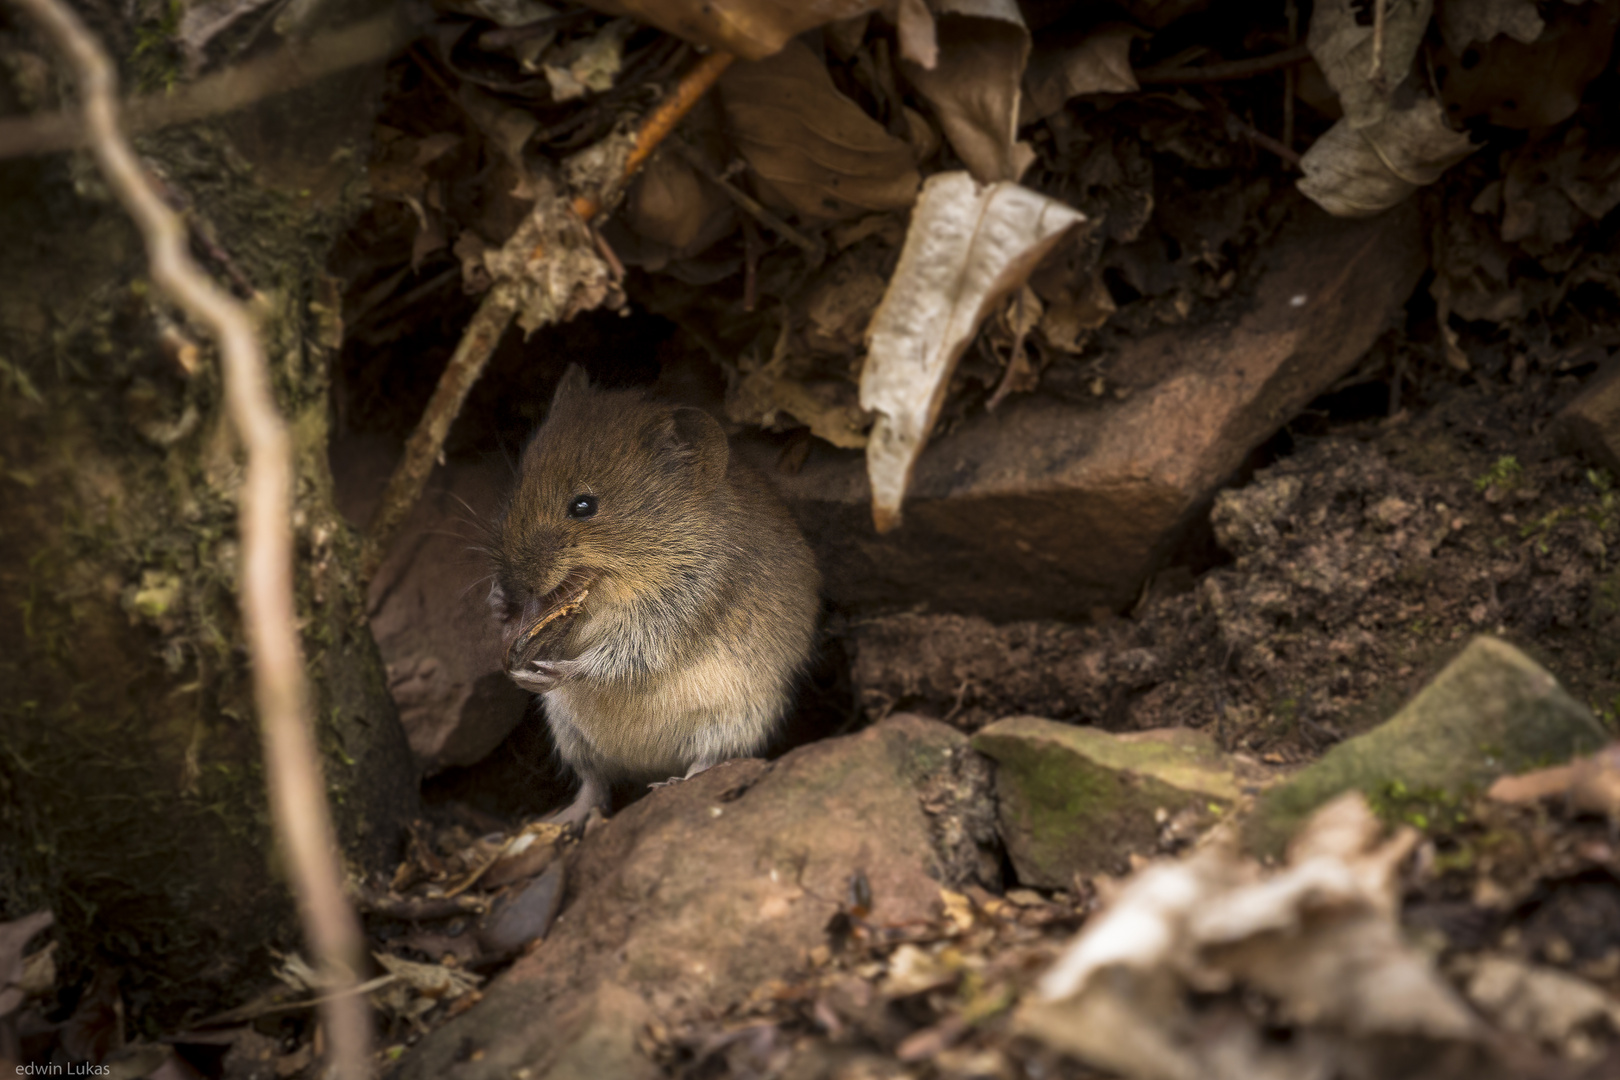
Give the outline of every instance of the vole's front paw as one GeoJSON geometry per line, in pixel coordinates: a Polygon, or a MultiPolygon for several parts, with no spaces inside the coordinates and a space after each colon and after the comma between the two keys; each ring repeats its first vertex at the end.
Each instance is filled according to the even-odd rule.
{"type": "Polygon", "coordinates": [[[535,693],[543,693],[552,689],[560,683],[582,674],[582,665],[576,660],[549,661],[545,660],[530,661],[524,668],[508,672],[520,687],[535,693]]]}

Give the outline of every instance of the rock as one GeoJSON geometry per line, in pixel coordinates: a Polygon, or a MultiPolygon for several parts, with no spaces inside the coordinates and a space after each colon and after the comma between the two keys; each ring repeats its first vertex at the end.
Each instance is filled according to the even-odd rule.
{"type": "Polygon", "coordinates": [[[1620,364],[1612,363],[1591,379],[1576,397],[1561,410],[1551,425],[1559,444],[1569,452],[1579,453],[1595,465],[1620,475],[1620,364]]]}
{"type": "Polygon", "coordinates": [[[806,952],[828,942],[828,921],[841,912],[856,873],[870,883],[872,923],[891,926],[938,915],[941,887],[976,880],[994,885],[987,770],[959,733],[932,721],[901,714],[863,732],[802,747],[773,763],[756,760],[728,762],[685,782],[654,791],[587,835],[568,865],[567,905],[545,940],[491,985],[478,1005],[425,1038],[400,1067],[400,1080],[510,1078],[520,1067],[531,1080],[574,1076],[652,1077],[662,1073],[636,1046],[649,1018],[672,1027],[701,1013],[715,1016],[740,1003],[760,982],[799,970],[806,952]]]}
{"type": "Polygon", "coordinates": [[[1407,792],[1458,797],[1483,788],[1498,776],[1565,760],[1577,754],[1594,751],[1606,742],[1606,735],[1589,710],[1562,689],[1552,675],[1514,647],[1493,637],[1478,636],[1391,719],[1369,732],[1333,747],[1320,760],[1266,793],[1249,824],[1249,843],[1263,852],[1279,852],[1296,825],[1315,808],[1345,790],[1357,788],[1377,801],[1397,781],[1407,792]]]}
{"type": "MultiPolygon", "coordinates": [[[[387,668],[390,688],[411,748],[425,775],[478,761],[499,745],[521,720],[531,699],[502,672],[500,635],[486,605],[486,561],[479,553],[479,524],[497,513],[511,474],[503,462],[493,459],[483,463],[454,462],[435,470],[422,497],[369,586],[368,610],[372,631],[387,668]]],[[[397,457],[397,448],[384,442],[350,437],[332,449],[333,469],[341,510],[358,527],[363,527],[397,457]]]]}
{"type": "Polygon", "coordinates": [[[1102,375],[1124,397],[1079,404],[1040,394],[1008,401],[994,413],[976,412],[951,431],[936,434],[918,462],[899,529],[882,537],[873,530],[864,456],[817,445],[795,475],[776,467],[781,444],[765,438],[739,441],[738,450],[774,479],[820,555],[828,596],[847,611],[920,604],[1000,620],[1086,616],[1096,607],[1120,609],[1134,601],[1146,576],[1167,556],[1208,501],[1259,444],[1354,365],[1403,306],[1426,264],[1416,209],[1406,205],[1369,220],[1333,220],[1314,208],[1300,207],[1224,308],[1200,328],[1178,326],[1123,342],[1101,357],[1102,375]]]}
{"type": "Polygon", "coordinates": [[[1187,836],[1229,808],[1264,775],[1223,756],[1206,733],[1184,728],[1119,734],[1022,715],[998,721],[973,736],[972,747],[996,760],[995,782],[1002,838],[1021,883],[1053,888],[1070,887],[1074,877],[1126,873],[1131,853],[1147,854],[1157,849],[1162,826],[1171,825],[1187,836]]]}

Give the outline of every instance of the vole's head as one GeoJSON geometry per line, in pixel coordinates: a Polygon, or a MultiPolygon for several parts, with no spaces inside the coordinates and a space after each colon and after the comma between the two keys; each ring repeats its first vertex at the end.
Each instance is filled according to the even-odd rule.
{"type": "Polygon", "coordinates": [[[572,364],[560,383],[544,423],[523,453],[518,483],[494,544],[496,590],[491,602],[510,642],[548,614],[567,578],[572,588],[588,578],[591,591],[584,610],[621,603],[670,585],[712,557],[715,529],[726,512],[728,449],[723,429],[707,412],[649,402],[639,391],[609,391],[592,388],[582,368],[572,364]]]}

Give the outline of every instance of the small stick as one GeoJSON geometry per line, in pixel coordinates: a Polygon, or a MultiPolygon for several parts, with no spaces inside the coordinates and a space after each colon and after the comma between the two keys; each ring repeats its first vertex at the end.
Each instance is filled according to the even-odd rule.
{"type": "Polygon", "coordinates": [[[1235,116],[1231,116],[1229,120],[1240,133],[1257,146],[1270,152],[1288,164],[1297,169],[1301,168],[1302,155],[1284,143],[1268,135],[1235,116]]]}
{"type": "MultiPolygon", "coordinates": [[[[488,291],[449,361],[367,528],[360,561],[361,581],[371,580],[407,516],[414,507],[442,451],[443,443],[468,394],[518,311],[508,292],[497,285],[488,291]]],[[[654,149],[668,135],[733,61],[731,54],[714,52],[700,60],[642,123],[629,156],[609,187],[619,191],[649,159],[654,149]]],[[[598,196],[577,196],[572,209],[587,223],[599,213],[611,192],[598,196]]]]}
{"type": "Polygon", "coordinates": [[[438,459],[444,441],[469,392],[517,313],[505,290],[492,288],[477,309],[439,380],[435,392],[411,436],[366,530],[361,556],[360,577],[368,583],[375,574],[400,526],[414,507],[438,459]]]}
{"type": "MultiPolygon", "coordinates": [[[[713,52],[703,58],[681,80],[670,95],[645,119],[636,135],[635,142],[616,182],[619,187],[628,182],[645,164],[655,149],[714,84],[735,59],[730,53],[713,52]]],[[[599,213],[605,200],[602,196],[581,195],[574,200],[573,209],[582,219],[589,221],[599,213]]]]}
{"type": "Polygon", "coordinates": [[[819,262],[826,254],[821,244],[793,227],[742,191],[717,172],[685,141],[676,136],[671,138],[670,145],[685,161],[716,186],[741,209],[782,238],[788,240],[819,262]]]}
{"type": "Polygon", "coordinates": [[[1294,66],[1312,58],[1307,46],[1296,46],[1265,56],[1222,63],[1190,67],[1181,65],[1149,68],[1135,74],[1140,85],[1197,83],[1238,80],[1294,66]]]}
{"type": "MultiPolygon", "coordinates": [[[[333,30],[177,89],[134,97],[125,105],[124,129],[132,134],[141,134],[243,108],[262,99],[299,88],[335,72],[389,56],[401,39],[401,29],[391,13],[341,29],[333,30]]],[[[0,159],[62,151],[89,146],[90,136],[80,116],[68,110],[49,114],[0,118],[0,159]]]]}
{"type": "Polygon", "coordinates": [[[1383,71],[1383,61],[1385,30],[1385,0],[1373,0],[1374,19],[1372,45],[1372,55],[1369,76],[1370,81],[1375,85],[1380,87],[1384,84],[1383,71]]]}
{"type": "Polygon", "coordinates": [[[241,602],[263,745],[269,795],[278,843],[289,864],[303,926],[332,993],[320,1008],[331,1043],[333,1071],[344,1080],[360,1080],[370,1074],[370,1018],[367,1003],[354,989],[362,953],[359,925],[343,893],[342,877],[311,727],[294,598],[290,499],[293,488],[292,450],[284,422],[275,408],[265,357],[247,310],[201,271],[189,254],[186,227],[153,188],[119,124],[115,68],[72,10],[60,0],[17,0],[61,50],[78,77],[83,109],[83,130],[107,183],[139,227],[147,246],[151,276],[176,303],[210,329],[220,346],[227,407],[248,456],[241,493],[239,527],[243,551],[241,602]]]}

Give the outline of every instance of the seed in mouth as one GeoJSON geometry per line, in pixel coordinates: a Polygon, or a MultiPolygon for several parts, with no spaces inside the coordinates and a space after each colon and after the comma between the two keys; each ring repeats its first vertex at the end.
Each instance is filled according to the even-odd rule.
{"type": "Polygon", "coordinates": [[[570,572],[559,585],[541,599],[539,616],[522,629],[507,649],[505,663],[507,671],[514,671],[539,658],[553,658],[545,655],[561,644],[573,619],[581,609],[599,573],[595,570],[580,568],[570,572]]]}

